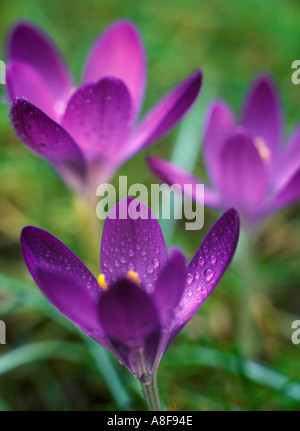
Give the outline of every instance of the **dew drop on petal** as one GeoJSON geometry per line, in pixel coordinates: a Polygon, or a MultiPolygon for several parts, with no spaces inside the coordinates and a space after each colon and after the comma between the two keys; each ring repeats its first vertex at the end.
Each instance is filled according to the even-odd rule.
{"type": "Polygon", "coordinates": [[[159,260],[157,258],[153,258],[155,259],[152,259],[152,263],[154,268],[158,268],[160,264],[159,260]]]}
{"type": "Polygon", "coordinates": [[[204,274],[205,276],[206,281],[210,281],[214,276],[214,271],[212,269],[208,268],[205,272],[204,274]]]}
{"type": "Polygon", "coordinates": [[[215,255],[211,255],[210,259],[210,263],[214,266],[216,265],[217,261],[217,257],[215,255]]]}
{"type": "Polygon", "coordinates": [[[194,276],[192,274],[188,273],[187,278],[187,284],[191,284],[193,282],[194,278],[194,276]]]}
{"type": "Polygon", "coordinates": [[[130,271],[134,271],[135,267],[136,266],[132,263],[129,263],[128,266],[128,270],[130,271]]]}
{"type": "Polygon", "coordinates": [[[153,273],[153,269],[154,270],[152,266],[149,265],[147,268],[147,271],[149,274],[153,273]]]}
{"type": "Polygon", "coordinates": [[[198,263],[200,267],[203,267],[205,263],[205,260],[201,255],[198,260],[198,263]]]}

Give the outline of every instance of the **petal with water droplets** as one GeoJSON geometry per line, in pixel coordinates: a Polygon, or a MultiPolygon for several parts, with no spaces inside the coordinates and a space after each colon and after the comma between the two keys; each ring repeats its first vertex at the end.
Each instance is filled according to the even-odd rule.
{"type": "Polygon", "coordinates": [[[49,233],[41,229],[32,226],[28,226],[23,229],[21,236],[21,246],[25,262],[34,280],[51,303],[62,313],[88,334],[107,347],[107,342],[103,334],[99,318],[98,304],[101,294],[97,280],[79,258],[65,245],[55,237],[49,233]]]}
{"type": "Polygon", "coordinates": [[[107,284],[110,285],[122,277],[126,277],[127,273],[132,271],[138,274],[140,285],[146,290],[151,290],[157,277],[167,260],[167,251],[163,235],[158,222],[147,206],[140,202],[131,198],[127,198],[117,204],[109,214],[104,225],[101,243],[101,250],[100,259],[101,271],[105,276],[107,284]],[[140,218],[133,218],[140,216],[140,218]]]}
{"type": "Polygon", "coordinates": [[[12,120],[12,124],[18,136],[26,145],[32,151],[51,162],[69,184],[75,187],[80,187],[85,179],[85,161],[79,148],[67,132],[58,124],[51,119],[36,107],[24,99],[16,99],[13,104],[10,115],[12,120]]]}
{"type": "Polygon", "coordinates": [[[80,147],[88,160],[92,160],[97,158],[108,159],[112,158],[117,159],[125,144],[129,134],[132,121],[132,112],[131,99],[127,89],[123,82],[118,79],[112,78],[103,78],[99,82],[85,85],[76,91],[70,99],[61,123],[80,147]]]}
{"type": "Polygon", "coordinates": [[[171,339],[177,334],[184,325],[196,312],[211,293],[216,286],[229,264],[235,252],[239,234],[239,218],[237,213],[234,209],[230,209],[216,222],[207,234],[187,268],[187,277],[185,290],[181,301],[176,310],[176,316],[174,320],[174,327],[172,332],[171,339]]]}

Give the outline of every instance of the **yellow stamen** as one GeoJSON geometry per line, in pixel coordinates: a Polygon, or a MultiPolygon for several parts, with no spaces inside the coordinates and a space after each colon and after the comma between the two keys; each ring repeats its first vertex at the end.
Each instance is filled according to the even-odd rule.
{"type": "Polygon", "coordinates": [[[258,136],[254,138],[254,145],[257,149],[260,156],[264,161],[268,162],[270,159],[270,151],[267,146],[264,139],[258,136]]]}
{"type": "Polygon", "coordinates": [[[105,275],[101,273],[98,277],[97,279],[100,286],[103,290],[104,291],[108,290],[108,286],[105,280],[105,275]]]}
{"type": "Polygon", "coordinates": [[[126,275],[128,279],[134,283],[139,287],[140,287],[139,274],[134,271],[130,270],[132,271],[128,271],[126,275]]]}

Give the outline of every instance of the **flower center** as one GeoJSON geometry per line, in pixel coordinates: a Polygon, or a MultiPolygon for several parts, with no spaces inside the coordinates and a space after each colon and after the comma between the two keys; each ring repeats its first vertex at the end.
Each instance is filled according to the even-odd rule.
{"type": "Polygon", "coordinates": [[[256,136],[258,137],[255,137],[253,142],[260,156],[264,161],[269,162],[270,158],[270,151],[267,146],[264,139],[262,137],[256,136]]]}
{"type": "MultiPolygon", "coordinates": [[[[140,287],[140,282],[138,273],[135,273],[137,272],[130,270],[132,271],[128,271],[126,274],[127,279],[134,283],[135,284],[139,287],[140,287]]],[[[102,273],[98,276],[97,280],[100,286],[103,290],[103,291],[107,291],[108,290],[108,286],[105,279],[105,275],[102,273]]]]}

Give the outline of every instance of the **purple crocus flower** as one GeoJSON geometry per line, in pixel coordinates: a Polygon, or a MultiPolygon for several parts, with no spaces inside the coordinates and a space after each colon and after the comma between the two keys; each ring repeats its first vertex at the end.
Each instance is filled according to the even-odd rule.
{"type": "Polygon", "coordinates": [[[196,312],[214,289],[232,259],[237,243],[239,231],[239,222],[237,212],[233,209],[228,210],[214,225],[208,233],[186,269],[184,255],[175,247],[168,256],[163,234],[157,221],[145,205],[130,198],[122,201],[113,208],[105,221],[101,244],[100,261],[101,273],[97,279],[77,256],[65,245],[49,233],[36,227],[28,226],[23,229],[21,236],[21,246],[25,262],[34,280],[52,304],[86,333],[114,354],[135,377],[142,379],[144,374],[151,375],[155,374],[162,355],[173,338],[196,312]],[[140,218],[131,219],[132,204],[138,211],[140,218]]]}
{"type": "Polygon", "coordinates": [[[8,95],[13,104],[11,111],[12,124],[19,138],[35,153],[47,159],[71,187],[82,193],[87,193],[101,182],[108,181],[119,166],[135,154],[157,141],[174,127],[180,120],[194,101],[200,90],[202,78],[201,71],[196,71],[171,91],[149,112],[141,123],[136,125],[145,92],[146,76],[146,60],[144,48],[139,32],[133,24],[125,19],[111,24],[96,41],[87,59],[82,78],[82,86],[76,90],[70,73],[59,51],[43,32],[31,24],[22,22],[16,25],[9,36],[7,47],[7,74],[6,78],[8,95]]]}
{"type": "MultiPolygon", "coordinates": [[[[205,185],[205,205],[222,210],[232,206],[236,207],[241,217],[241,223],[246,230],[250,231],[258,227],[259,223],[269,214],[297,200],[300,196],[300,124],[293,132],[285,144],[281,146],[282,134],[282,122],[281,106],[275,86],[268,76],[261,76],[255,80],[246,100],[240,121],[236,122],[229,107],[222,101],[216,101],[211,105],[206,117],[203,146],[205,164],[210,181],[210,185],[205,185]]],[[[201,179],[197,178],[165,160],[151,157],[149,163],[151,170],[165,182],[170,183],[188,184],[203,183],[201,179]]],[[[191,196],[196,201],[196,195],[191,196]]]]}

